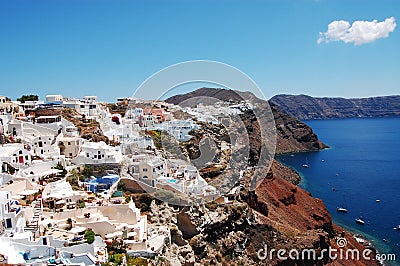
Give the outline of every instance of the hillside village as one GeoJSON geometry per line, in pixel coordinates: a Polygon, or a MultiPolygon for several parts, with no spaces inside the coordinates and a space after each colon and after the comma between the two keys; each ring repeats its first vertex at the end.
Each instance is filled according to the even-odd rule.
{"type": "Polygon", "coordinates": [[[190,205],[190,201],[202,202],[213,200],[222,204],[230,201],[215,188],[208,184],[188,159],[163,149],[163,134],[170,136],[169,141],[178,146],[192,138],[191,133],[201,129],[201,123],[219,124],[222,114],[239,113],[250,106],[219,103],[215,106],[181,107],[161,101],[147,101],[129,98],[119,99],[115,105],[99,102],[96,96],[86,96],[81,99],[64,97],[60,95],[47,95],[45,100],[40,100],[36,97],[25,96],[14,102],[4,96],[0,96],[0,245],[6,247],[0,251],[1,263],[16,264],[36,264],[93,265],[106,264],[115,260],[117,251],[122,249],[132,257],[153,258],[161,255],[163,250],[171,241],[171,229],[167,226],[152,223],[132,198],[125,184],[133,182],[139,191],[151,193],[168,202],[174,202],[178,205],[190,205]]]}

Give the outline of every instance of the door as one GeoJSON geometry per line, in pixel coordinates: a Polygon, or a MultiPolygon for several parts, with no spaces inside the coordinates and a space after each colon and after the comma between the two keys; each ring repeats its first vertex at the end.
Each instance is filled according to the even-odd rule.
{"type": "Polygon", "coordinates": [[[6,221],[6,228],[12,228],[12,222],[11,218],[7,218],[6,221]]]}

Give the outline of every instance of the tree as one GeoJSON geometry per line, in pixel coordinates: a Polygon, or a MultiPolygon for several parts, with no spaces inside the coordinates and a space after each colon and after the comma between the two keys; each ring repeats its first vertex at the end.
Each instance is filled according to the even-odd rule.
{"type": "MultiPolygon", "coordinates": [[[[89,178],[94,175],[94,170],[93,166],[85,165],[84,168],[81,173],[82,178],[85,179],[89,178]]],[[[83,181],[82,179],[81,181],[83,181]]]]}
{"type": "Polygon", "coordinates": [[[17,98],[17,101],[21,101],[19,102],[24,103],[26,101],[38,101],[39,98],[38,95],[34,95],[30,94],[32,95],[23,95],[19,98],[17,98]]]}
{"type": "Polygon", "coordinates": [[[84,239],[86,240],[88,244],[92,244],[94,242],[95,238],[95,234],[93,230],[89,228],[87,230],[86,228],[84,235],[84,239]]]}

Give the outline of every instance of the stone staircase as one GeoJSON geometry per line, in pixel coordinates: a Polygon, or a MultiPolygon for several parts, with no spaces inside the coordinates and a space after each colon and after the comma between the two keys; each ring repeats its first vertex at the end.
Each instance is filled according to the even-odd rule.
{"type": "Polygon", "coordinates": [[[35,233],[38,229],[39,216],[40,216],[42,210],[41,201],[42,200],[37,200],[33,202],[32,205],[34,208],[33,213],[34,211],[34,214],[32,220],[29,225],[28,224],[25,228],[26,231],[30,231],[33,233],[35,233]]]}

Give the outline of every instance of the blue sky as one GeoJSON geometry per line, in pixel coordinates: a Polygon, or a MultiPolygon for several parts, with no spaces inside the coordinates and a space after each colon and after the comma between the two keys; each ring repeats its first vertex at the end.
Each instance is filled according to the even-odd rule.
{"type": "Polygon", "coordinates": [[[361,45],[339,41],[317,43],[319,32],[327,32],[329,23],[336,20],[355,21],[383,21],[391,16],[400,22],[400,1],[323,0],[261,1],[148,1],[61,0],[37,1],[0,0],[0,95],[6,95],[14,99],[24,94],[34,93],[42,96],[59,93],[68,96],[98,95],[101,100],[114,101],[117,97],[130,96],[145,79],[160,69],[179,62],[196,59],[213,60],[229,64],[245,72],[257,83],[267,97],[282,93],[318,96],[362,97],[370,96],[400,94],[400,34],[397,28],[387,37],[361,45]]]}

